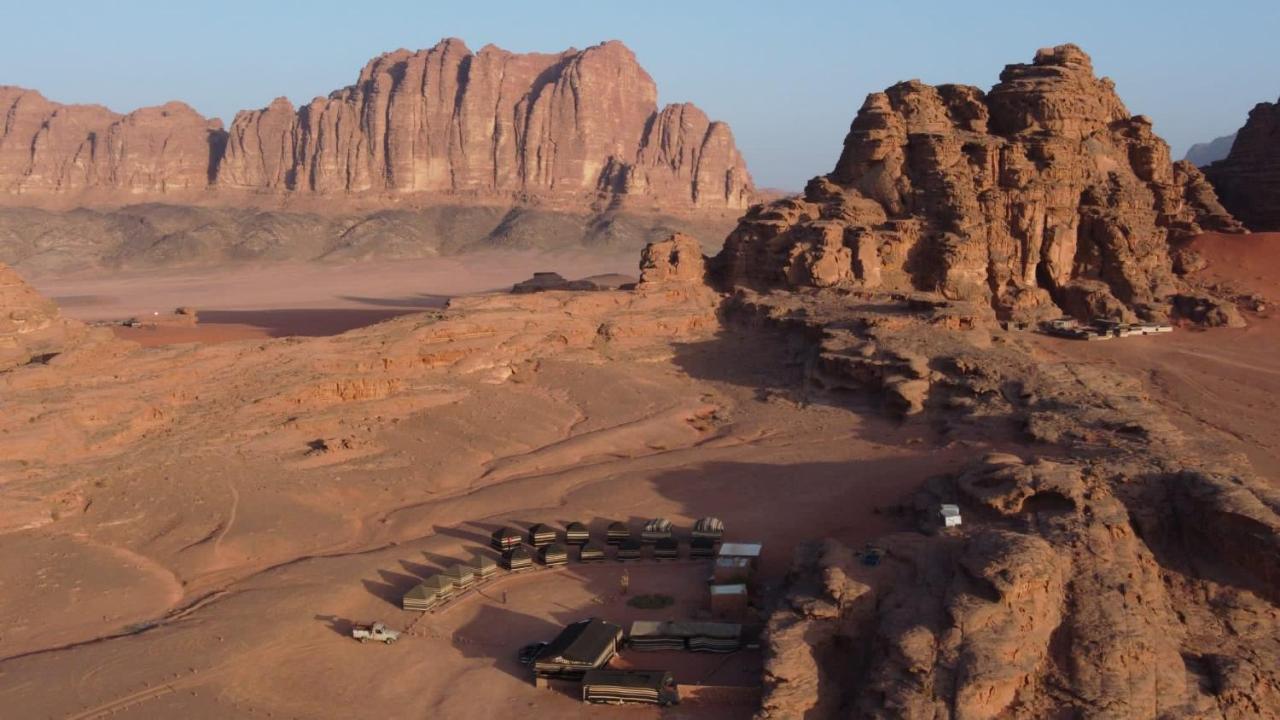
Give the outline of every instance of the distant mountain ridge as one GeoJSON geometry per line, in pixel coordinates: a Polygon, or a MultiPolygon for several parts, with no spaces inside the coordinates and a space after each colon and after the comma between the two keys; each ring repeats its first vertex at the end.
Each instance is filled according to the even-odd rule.
{"type": "Polygon", "coordinates": [[[228,130],[179,101],[120,115],[97,105],[62,105],[24,88],[0,87],[0,202],[10,205],[101,206],[149,201],[216,205],[271,204],[317,197],[316,210],[332,209],[335,200],[350,199],[375,210],[393,203],[429,203],[440,198],[547,204],[573,210],[628,204],[668,210],[744,210],[754,198],[754,185],[728,125],[711,120],[692,103],[657,107],[657,85],[620,41],[552,54],[516,54],[489,45],[473,54],[460,39],[447,39],[424,51],[397,50],[369,61],[354,84],[296,109],[282,97],[262,109],[239,112],[228,130]]]}
{"type": "Polygon", "coordinates": [[[1201,168],[1212,163],[1227,157],[1236,138],[1238,133],[1232,133],[1228,135],[1219,137],[1205,143],[1196,143],[1189,148],[1183,159],[1201,168]]]}

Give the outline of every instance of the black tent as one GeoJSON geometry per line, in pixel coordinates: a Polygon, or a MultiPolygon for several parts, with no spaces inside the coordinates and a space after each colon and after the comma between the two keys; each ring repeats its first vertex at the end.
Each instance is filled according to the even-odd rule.
{"type": "Polygon", "coordinates": [[[690,557],[714,557],[716,550],[716,540],[709,537],[694,537],[691,542],[690,553],[690,557]]]}
{"type": "Polygon", "coordinates": [[[542,677],[579,678],[587,671],[604,666],[616,653],[624,633],[620,626],[593,617],[568,626],[538,654],[533,664],[535,674],[542,677]]]}
{"type": "Polygon", "coordinates": [[[588,543],[580,547],[580,553],[579,558],[580,562],[597,562],[606,560],[607,556],[605,548],[599,545],[588,543]]]}
{"type": "Polygon", "coordinates": [[[518,531],[508,528],[501,528],[493,532],[491,536],[491,545],[496,549],[503,552],[519,546],[522,541],[522,536],[518,531]]]}
{"type": "Polygon", "coordinates": [[[550,544],[556,541],[558,533],[554,528],[545,524],[540,523],[530,526],[528,533],[528,540],[531,545],[538,547],[550,544]]]}
{"type": "Polygon", "coordinates": [[[612,522],[607,529],[607,540],[608,544],[618,545],[631,538],[631,531],[627,524],[620,522],[612,522]]]}
{"type": "Polygon", "coordinates": [[[619,545],[617,553],[618,560],[625,560],[640,559],[642,555],[642,543],[637,540],[626,540],[619,545]]]}
{"type": "Polygon", "coordinates": [[[532,556],[524,547],[516,547],[504,553],[502,559],[502,564],[507,570],[516,571],[531,568],[533,564],[532,556]]]}
{"type": "Polygon", "coordinates": [[[570,522],[566,527],[565,539],[568,544],[575,545],[581,545],[586,544],[589,540],[589,531],[586,525],[580,522],[570,522]]]}
{"type": "Polygon", "coordinates": [[[654,546],[653,554],[656,559],[677,559],[679,556],[679,543],[677,539],[673,538],[664,538],[657,541],[654,546]]]}
{"type": "Polygon", "coordinates": [[[554,566],[563,565],[568,562],[568,551],[565,545],[558,543],[553,543],[539,548],[539,558],[545,566],[554,566]]]}

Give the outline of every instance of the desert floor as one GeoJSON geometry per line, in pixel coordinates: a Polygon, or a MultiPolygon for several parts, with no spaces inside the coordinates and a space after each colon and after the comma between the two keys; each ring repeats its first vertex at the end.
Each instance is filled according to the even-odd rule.
{"type": "Polygon", "coordinates": [[[34,276],[27,279],[44,295],[55,300],[67,316],[86,321],[111,321],[169,313],[181,305],[197,308],[201,321],[198,327],[120,328],[119,336],[146,345],[188,342],[211,342],[296,335],[309,336],[334,334],[399,315],[443,306],[449,297],[504,289],[531,276],[534,271],[551,270],[571,279],[610,274],[637,275],[636,253],[544,252],[497,251],[426,259],[369,261],[357,264],[288,263],[248,266],[222,266],[213,268],[137,270],[114,272],[95,271],[53,276],[34,276]]]}
{"type": "MultiPolygon", "coordinates": [[[[985,443],[948,443],[926,421],[890,421],[867,397],[814,395],[801,380],[803,369],[777,338],[733,328],[693,341],[657,342],[605,357],[584,353],[546,356],[510,382],[441,379],[409,413],[382,398],[344,402],[341,414],[315,413],[316,435],[367,438],[370,446],[319,454],[259,432],[254,423],[276,404],[271,378],[235,377],[236,368],[263,354],[330,370],[342,347],[384,344],[418,326],[414,315],[333,338],[263,340],[264,335],[326,334],[344,326],[310,326],[287,314],[220,324],[226,336],[177,339],[226,341],[213,347],[167,345],[133,355],[107,380],[75,389],[80,400],[127,417],[112,434],[88,437],[81,455],[60,449],[56,432],[31,436],[48,448],[49,467],[11,489],[10,517],[32,511],[19,494],[67,483],[70,510],[4,535],[0,566],[0,705],[6,718],[204,718],[495,717],[511,711],[534,717],[750,718],[751,707],[691,703],[669,710],[586,706],[562,692],[535,689],[514,657],[521,645],[550,638],[564,623],[594,615],[617,621],[696,616],[704,604],[706,565],[689,563],[630,565],[632,593],[663,592],[677,598],[676,611],[629,609],[618,594],[618,563],[566,567],[504,578],[430,616],[399,610],[399,596],[419,580],[486,547],[489,532],[500,526],[587,520],[598,537],[608,521],[667,517],[686,528],[702,514],[724,518],[728,539],[763,541],[762,592],[779,586],[798,543],[833,536],[855,547],[907,524],[884,510],[905,499],[925,480],[1015,442],[998,436],[985,443]],[[375,618],[410,632],[395,646],[360,645],[346,636],[351,623],[375,618]],[[167,406],[152,397],[163,397],[189,416],[165,426],[167,406]]],[[[1269,318],[1251,317],[1252,327],[1093,343],[1033,338],[1034,352],[1112,364],[1147,380],[1150,393],[1193,431],[1218,433],[1273,479],[1280,464],[1276,406],[1280,328],[1269,318]]],[[[367,277],[348,268],[281,268],[255,275],[173,276],[145,286],[136,278],[37,281],[78,317],[112,317],[158,306],[195,305],[207,319],[215,312],[278,313],[295,310],[413,313],[445,296],[505,285],[531,274],[514,260],[459,281],[457,267],[423,271],[399,262],[367,277]],[[233,304],[215,300],[239,288],[233,304]]],[[[758,679],[759,656],[685,657],[627,653],[623,663],[676,668],[683,683],[734,684],[758,679]]],[[[577,277],[632,268],[602,260],[569,268],[550,262],[533,265],[577,277]]],[[[301,414],[268,432],[304,437],[308,418],[301,414]]]]}

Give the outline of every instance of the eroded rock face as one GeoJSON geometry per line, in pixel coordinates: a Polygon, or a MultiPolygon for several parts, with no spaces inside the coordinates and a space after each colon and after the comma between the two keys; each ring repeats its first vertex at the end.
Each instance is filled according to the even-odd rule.
{"type": "Polygon", "coordinates": [[[33,195],[101,190],[123,195],[157,195],[180,190],[205,189],[211,176],[211,165],[219,156],[225,135],[220,121],[205,119],[184,103],[174,102],[121,115],[97,105],[64,105],[49,101],[35,91],[5,86],[0,88],[0,114],[7,119],[0,127],[0,190],[8,194],[33,195]]]}
{"type": "Polygon", "coordinates": [[[1027,321],[1063,312],[1064,298],[1075,283],[1086,282],[1091,305],[1123,305],[1149,317],[1162,317],[1175,287],[1168,252],[1169,241],[1189,237],[1207,228],[1236,232],[1242,228],[1221,208],[1201,173],[1187,162],[1171,163],[1168,146],[1153,133],[1150,119],[1129,115],[1110,80],[1095,78],[1089,56],[1072,44],[1039,51],[1032,63],[1009,65],[988,94],[974,87],[905,82],[869,96],[854,121],[834,172],[811,181],[803,196],[751,208],[716,259],[716,271],[726,284],[762,287],[847,286],[871,289],[940,291],[946,298],[987,303],[1006,316],[1027,321]]]}
{"type": "Polygon", "coordinates": [[[704,259],[699,242],[693,237],[680,233],[674,233],[665,240],[648,244],[642,252],[640,263],[640,284],[645,285],[672,283],[701,284],[705,282],[706,272],[704,259]]]}
{"type": "Polygon", "coordinates": [[[671,208],[743,209],[755,195],[751,179],[727,125],[713,121],[691,104],[658,107],[656,85],[627,47],[616,41],[556,54],[515,54],[489,45],[474,54],[461,40],[447,39],[425,51],[398,50],[373,59],[362,70],[356,83],[298,108],[282,97],[262,109],[239,112],[227,132],[179,102],[120,116],[99,106],[60,105],[26,89],[0,87],[0,113],[8,118],[0,133],[0,189],[13,196],[89,195],[106,199],[172,197],[175,192],[213,190],[212,200],[230,202],[245,191],[269,197],[296,195],[331,197],[435,194],[568,201],[585,206],[603,197],[671,208]]]}
{"type": "Polygon", "coordinates": [[[1253,108],[1244,127],[1238,132],[1229,154],[1225,158],[1206,167],[1205,172],[1225,206],[1249,228],[1256,231],[1280,231],[1280,100],[1275,103],[1260,103],[1253,108]]]}

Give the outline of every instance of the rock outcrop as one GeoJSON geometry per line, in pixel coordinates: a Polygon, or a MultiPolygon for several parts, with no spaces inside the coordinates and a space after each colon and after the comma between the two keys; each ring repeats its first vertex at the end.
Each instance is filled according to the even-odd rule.
{"type": "Polygon", "coordinates": [[[1238,132],[1229,154],[1225,158],[1206,167],[1205,172],[1225,206],[1253,231],[1280,231],[1280,101],[1273,103],[1260,103],[1253,108],[1246,123],[1238,132]]]}
{"type": "Polygon", "coordinates": [[[664,240],[648,244],[642,252],[640,263],[640,283],[646,285],[658,284],[671,282],[700,284],[705,282],[706,275],[705,262],[700,245],[696,239],[681,233],[675,233],[664,240]]]}
{"type": "Polygon", "coordinates": [[[774,328],[804,350],[807,399],[838,404],[852,391],[881,400],[887,413],[922,416],[905,422],[938,430],[950,446],[999,444],[1014,452],[989,454],[952,473],[933,478],[904,503],[878,509],[898,530],[871,540],[879,562],[853,562],[851,550],[829,540],[798,557],[766,634],[765,690],[759,718],[1037,718],[1061,715],[1104,718],[1273,717],[1280,700],[1280,649],[1273,640],[1280,617],[1275,601],[1280,590],[1280,496],[1242,460],[1223,453],[1216,437],[1184,433],[1150,399],[1145,385],[1125,372],[1067,358],[1055,361],[1029,353],[1016,333],[998,331],[969,304],[914,295],[834,287],[762,293],[739,287],[721,313],[741,326],[774,328]],[[935,514],[943,503],[959,505],[965,522],[957,528],[939,529],[935,514]],[[909,409],[899,388],[908,381],[918,385],[909,409]]]}
{"type": "Polygon", "coordinates": [[[12,268],[0,262],[0,372],[25,363],[46,363],[59,354],[90,339],[99,342],[109,341],[112,332],[88,328],[80,322],[63,317],[56,304],[36,291],[12,268]]]}
{"type": "Polygon", "coordinates": [[[1125,306],[1145,317],[1165,317],[1174,286],[1168,244],[1209,229],[1230,232],[1242,229],[1218,203],[1202,174],[1188,162],[1171,163],[1168,145],[1154,134],[1149,118],[1129,115],[1110,80],[1095,78],[1089,56],[1072,44],[1039,51],[1032,63],[1008,65],[990,93],[968,86],[905,82],[869,96],[853,122],[834,172],[811,180],[803,196],[751,208],[716,259],[713,268],[724,284],[760,287],[827,287],[837,285],[870,289],[935,291],[951,299],[988,303],[1003,316],[1026,321],[1062,313],[1068,294],[1090,307],[1125,306]]]}
{"type": "Polygon", "coordinates": [[[26,89],[0,87],[0,112],[8,118],[0,132],[0,188],[11,203],[51,196],[128,201],[198,197],[204,202],[243,203],[245,193],[268,198],[316,196],[325,198],[446,195],[566,203],[582,207],[619,200],[666,208],[743,209],[753,200],[753,184],[728,128],[688,103],[657,107],[657,86],[624,45],[617,41],[557,54],[514,54],[489,45],[474,54],[459,40],[448,39],[425,51],[397,50],[374,59],[362,70],[356,83],[298,108],[282,97],[263,109],[239,112],[227,131],[179,102],[122,116],[99,106],[60,105],[26,89]]]}

